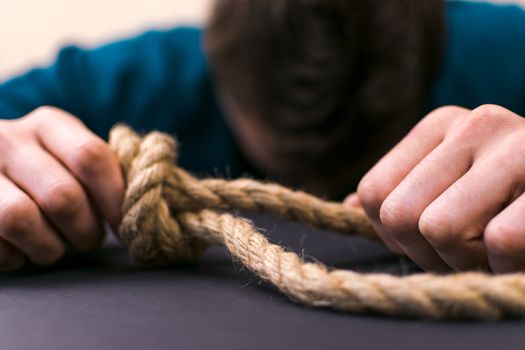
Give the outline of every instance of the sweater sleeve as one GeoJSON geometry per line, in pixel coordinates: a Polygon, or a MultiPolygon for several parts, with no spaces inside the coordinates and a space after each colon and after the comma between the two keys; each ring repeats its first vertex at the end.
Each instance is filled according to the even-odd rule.
{"type": "Polygon", "coordinates": [[[202,29],[194,28],[176,28],[168,31],[151,31],[136,37],[111,43],[95,49],[85,49],[72,46],[62,49],[53,64],[45,68],[38,68],[0,84],[0,118],[9,119],[21,117],[39,106],[48,105],[57,107],[67,111],[79,118],[96,134],[107,140],[110,128],[117,122],[124,122],[140,132],[159,130],[175,135],[179,143],[178,163],[187,169],[201,174],[227,174],[238,177],[243,168],[239,151],[228,127],[217,99],[201,44],[202,29]]]}
{"type": "Polygon", "coordinates": [[[501,105],[521,115],[525,115],[525,100],[524,96],[525,86],[525,10],[517,5],[504,5],[478,2],[456,1],[448,1],[447,6],[448,29],[447,46],[444,58],[442,68],[437,77],[428,110],[444,105],[453,104],[471,108],[475,108],[482,104],[488,103],[501,105]]]}
{"type": "Polygon", "coordinates": [[[55,106],[69,112],[78,117],[95,133],[105,138],[112,125],[119,121],[126,122],[138,130],[156,129],[179,133],[198,123],[198,118],[209,113],[201,106],[210,106],[214,104],[207,68],[200,42],[201,30],[196,28],[176,28],[168,31],[151,31],[136,37],[111,43],[95,49],[88,49],[72,46],[62,49],[53,64],[45,68],[38,68],[0,84],[0,118],[7,119],[18,118],[43,105],[55,106]]]}

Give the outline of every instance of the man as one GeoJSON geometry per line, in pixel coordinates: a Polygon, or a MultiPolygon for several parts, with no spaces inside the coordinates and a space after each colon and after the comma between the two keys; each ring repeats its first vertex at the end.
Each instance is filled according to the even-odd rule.
{"type": "Polygon", "coordinates": [[[461,2],[397,0],[388,1],[308,0],[265,1],[221,0],[216,5],[206,33],[197,28],[180,28],[164,32],[154,32],[92,50],[65,48],[51,67],[33,70],[0,86],[0,170],[0,266],[4,271],[19,268],[26,260],[46,266],[60,259],[67,243],[82,252],[98,248],[103,236],[102,222],[106,220],[115,230],[119,224],[124,185],[118,162],[103,140],[112,124],[122,120],[138,130],[160,129],[176,134],[181,144],[180,165],[195,172],[235,176],[246,173],[262,176],[335,198],[351,192],[368,169],[377,162],[359,183],[357,194],[348,198],[349,205],[362,205],[386,244],[394,251],[409,256],[423,268],[435,271],[486,269],[501,273],[525,268],[525,253],[524,145],[525,122],[518,114],[525,115],[525,63],[525,12],[518,7],[461,2]],[[401,142],[377,163],[378,159],[401,138],[401,142]],[[463,107],[434,108],[452,103],[463,107]]]}

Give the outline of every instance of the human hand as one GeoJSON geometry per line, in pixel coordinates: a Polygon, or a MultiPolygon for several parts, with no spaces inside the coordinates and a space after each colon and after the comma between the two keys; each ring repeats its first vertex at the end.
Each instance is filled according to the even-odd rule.
{"type": "Polygon", "coordinates": [[[436,271],[487,269],[500,273],[525,269],[525,152],[525,119],[501,107],[490,105],[484,105],[472,111],[457,107],[443,107],[432,112],[416,125],[403,140],[381,159],[363,178],[358,186],[357,197],[350,195],[347,201],[350,205],[362,205],[377,232],[388,247],[395,252],[407,255],[425,270],[436,271]]]}
{"type": "Polygon", "coordinates": [[[51,265],[62,257],[67,242],[77,250],[83,252],[94,250],[101,244],[104,236],[103,219],[107,221],[113,229],[117,228],[121,215],[121,207],[124,195],[124,182],[118,161],[107,144],[91,132],[77,119],[68,113],[52,107],[42,107],[17,120],[0,120],[0,271],[14,270],[22,266],[27,259],[38,265],[51,265]]]}

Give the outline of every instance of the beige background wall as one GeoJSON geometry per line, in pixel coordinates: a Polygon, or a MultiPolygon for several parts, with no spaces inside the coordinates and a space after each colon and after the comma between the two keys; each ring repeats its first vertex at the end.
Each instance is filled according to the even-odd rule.
{"type": "MultiPolygon", "coordinates": [[[[199,23],[204,20],[212,0],[42,0],[0,0],[0,80],[23,70],[28,66],[45,63],[53,57],[57,49],[68,43],[80,43],[86,45],[93,45],[116,38],[137,33],[147,28],[172,26],[177,23],[199,23]]],[[[524,5],[525,0],[517,0],[524,5]]],[[[260,0],[264,1],[279,1],[277,0],[260,0]]]]}
{"type": "Polygon", "coordinates": [[[0,0],[0,79],[20,71],[31,65],[44,63],[50,60],[61,46],[68,43],[80,43],[86,45],[93,45],[120,37],[133,34],[152,27],[159,28],[171,26],[177,23],[189,24],[202,22],[206,16],[211,0],[42,0],[0,0]]]}

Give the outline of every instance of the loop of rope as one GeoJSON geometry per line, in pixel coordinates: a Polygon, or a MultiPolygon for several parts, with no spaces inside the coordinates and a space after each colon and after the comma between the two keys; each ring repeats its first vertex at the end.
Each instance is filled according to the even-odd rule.
{"type": "Polygon", "coordinates": [[[274,184],[265,184],[249,179],[229,181],[218,179],[198,179],[176,166],[176,142],[169,136],[156,131],[141,137],[126,126],[118,125],[111,130],[110,144],[120,162],[126,179],[127,187],[123,210],[124,214],[119,231],[120,237],[128,246],[132,257],[144,263],[166,264],[176,262],[192,262],[198,259],[209,244],[224,244],[233,258],[262,278],[270,282],[292,299],[314,307],[328,307],[349,312],[373,312],[388,315],[440,319],[461,318],[492,320],[510,316],[525,317],[525,275],[520,273],[496,276],[475,272],[444,275],[418,274],[402,277],[385,274],[362,274],[350,271],[330,269],[319,263],[304,262],[298,255],[270,242],[248,221],[225,212],[229,209],[244,209],[275,214],[282,217],[307,223],[320,228],[351,234],[359,234],[378,239],[363,211],[337,203],[324,201],[303,192],[293,191],[274,184]]]}

